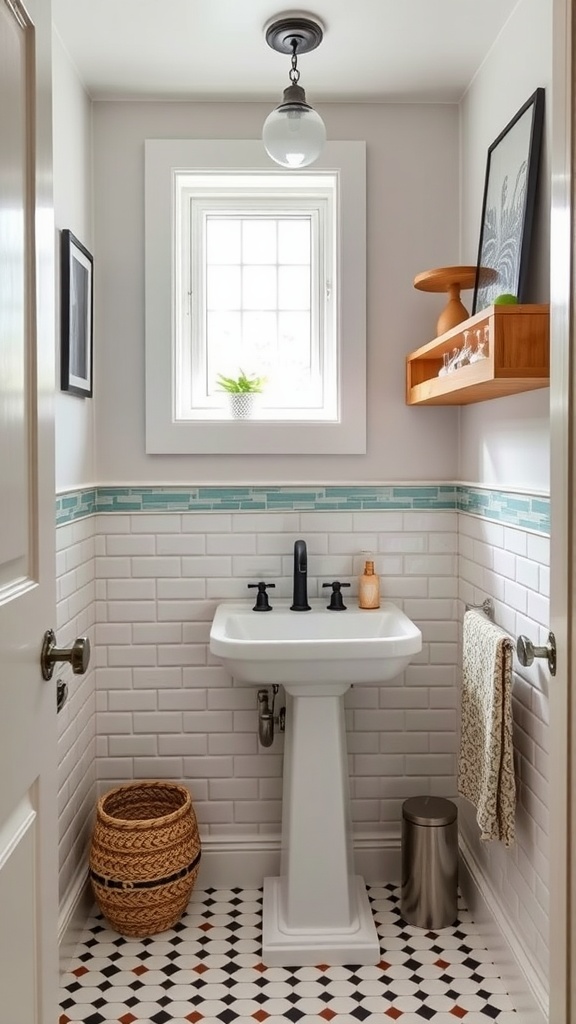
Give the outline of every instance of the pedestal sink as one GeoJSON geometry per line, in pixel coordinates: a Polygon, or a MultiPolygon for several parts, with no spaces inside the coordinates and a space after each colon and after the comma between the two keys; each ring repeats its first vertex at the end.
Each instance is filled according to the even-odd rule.
{"type": "Polygon", "coordinates": [[[360,610],[350,599],[346,611],[329,611],[324,601],[311,601],[311,612],[291,612],[288,601],[275,601],[271,613],[255,613],[250,602],[226,602],[217,607],[210,634],[210,649],[237,680],[259,686],[283,683],[287,698],[283,791],[282,852],[279,878],[265,878],[262,955],[265,963],[272,966],[375,964],[380,960],[379,942],[363,879],[354,874],[343,702],[343,695],[352,683],[380,685],[399,674],[422,648],[421,632],[395,604],[385,601],[379,610],[360,610]]]}

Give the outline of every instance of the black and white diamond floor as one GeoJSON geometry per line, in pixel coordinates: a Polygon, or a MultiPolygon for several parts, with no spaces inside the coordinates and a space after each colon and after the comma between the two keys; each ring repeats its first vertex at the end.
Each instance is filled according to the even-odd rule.
{"type": "Polygon", "coordinates": [[[111,930],[97,911],[90,920],[61,983],[60,1024],[265,1024],[384,1024],[387,1020],[406,1024],[453,1024],[460,1019],[466,1024],[517,1024],[518,1019],[494,962],[466,908],[461,904],[456,925],[436,932],[410,927],[401,919],[398,885],[368,886],[369,897],[381,944],[381,961],[375,966],[268,968],[261,957],[262,891],[241,889],[196,891],[185,915],[174,928],[148,939],[128,939],[111,930]]]}

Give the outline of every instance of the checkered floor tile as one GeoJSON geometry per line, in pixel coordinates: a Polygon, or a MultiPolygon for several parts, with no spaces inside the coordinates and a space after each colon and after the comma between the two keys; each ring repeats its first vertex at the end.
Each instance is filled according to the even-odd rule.
{"type": "Polygon", "coordinates": [[[461,1019],[466,1024],[516,1024],[518,1016],[479,933],[463,905],[455,926],[434,933],[406,925],[400,917],[398,886],[369,886],[369,896],[381,943],[381,961],[375,966],[268,968],[261,960],[262,892],[239,889],[195,891],[187,913],[174,928],[155,937],[139,940],[125,938],[110,929],[99,913],[92,918],[61,985],[61,1012],[58,1024],[236,1024],[371,1024],[398,1021],[402,1024],[454,1024],[461,1019]]]}

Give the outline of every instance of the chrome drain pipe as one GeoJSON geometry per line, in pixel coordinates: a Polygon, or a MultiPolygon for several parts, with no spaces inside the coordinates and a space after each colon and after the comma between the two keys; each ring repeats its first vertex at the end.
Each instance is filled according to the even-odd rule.
{"type": "Polygon", "coordinates": [[[260,744],[264,747],[269,747],[273,744],[275,724],[279,727],[280,731],[284,733],[285,725],[285,707],[280,708],[278,716],[274,716],[275,701],[279,688],[278,684],[272,684],[272,698],[270,704],[270,697],[268,689],[260,689],[257,691],[258,713],[258,736],[260,744]]]}

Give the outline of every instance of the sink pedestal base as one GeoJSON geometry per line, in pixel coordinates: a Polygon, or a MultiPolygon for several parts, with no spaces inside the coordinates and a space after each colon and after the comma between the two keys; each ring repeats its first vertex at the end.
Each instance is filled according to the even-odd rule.
{"type": "Polygon", "coordinates": [[[324,683],[303,687],[287,684],[287,705],[283,781],[282,851],[280,877],[264,879],[263,962],[275,966],[306,966],[324,962],[330,965],[377,964],[380,958],[379,942],[363,880],[355,875],[351,833],[343,696],[350,684],[324,683]]]}
{"type": "Polygon", "coordinates": [[[305,931],[289,929],[282,911],[281,878],[265,878],[264,883],[264,899],[262,957],[266,966],[312,966],[324,963],[331,966],[352,965],[374,965],[380,961],[380,947],[364,882],[360,875],[350,879],[353,900],[356,904],[356,915],[350,931],[315,931],[313,927],[305,931]]]}

